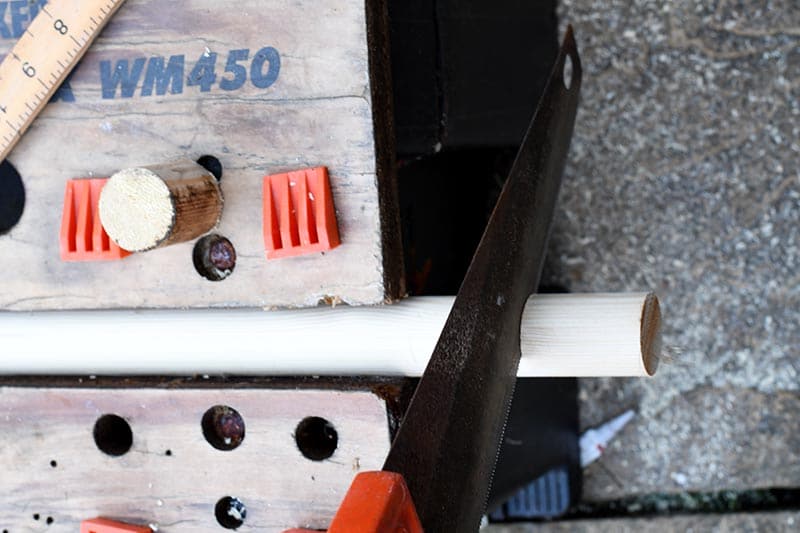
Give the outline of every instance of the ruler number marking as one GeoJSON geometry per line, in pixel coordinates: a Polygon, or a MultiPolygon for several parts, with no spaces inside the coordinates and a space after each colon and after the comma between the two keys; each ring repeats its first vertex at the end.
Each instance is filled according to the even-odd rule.
{"type": "Polygon", "coordinates": [[[62,35],[66,35],[67,34],[69,30],[68,26],[64,23],[62,19],[56,19],[53,24],[54,29],[60,34],[62,35]]]}
{"type": "Polygon", "coordinates": [[[30,63],[26,61],[26,62],[22,63],[22,71],[27,77],[32,78],[36,75],[36,69],[30,63]]]}
{"type": "Polygon", "coordinates": [[[0,159],[5,157],[47,102],[64,75],[70,72],[104,25],[124,0],[102,0],[91,8],[91,14],[67,7],[73,1],[55,2],[45,5],[45,0],[28,0],[32,4],[36,3],[42,18],[39,25],[31,25],[37,32],[25,27],[20,40],[9,50],[9,71],[0,80],[3,86],[0,97],[0,159]],[[14,85],[8,86],[10,82],[20,83],[19,88],[20,95],[14,95],[14,85]],[[37,81],[41,87],[37,88],[34,84],[28,84],[26,78],[37,81]],[[18,61],[19,69],[12,68],[12,60],[18,61]],[[66,41],[60,41],[53,31],[59,36],[68,37],[66,41]],[[43,40],[42,45],[33,44],[39,40],[43,40]],[[53,29],[45,30],[48,25],[53,29]]]}

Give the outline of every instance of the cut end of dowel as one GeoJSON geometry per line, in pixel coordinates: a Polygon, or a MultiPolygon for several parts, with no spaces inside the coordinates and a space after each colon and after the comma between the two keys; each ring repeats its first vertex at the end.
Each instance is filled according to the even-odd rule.
{"type": "Polygon", "coordinates": [[[647,375],[651,376],[655,373],[658,366],[662,344],[661,339],[661,315],[658,297],[653,293],[648,293],[642,306],[641,325],[641,350],[644,367],[647,375]]]}
{"type": "Polygon", "coordinates": [[[104,229],[111,239],[123,249],[135,252],[148,250],[155,247],[168,236],[174,224],[175,208],[168,186],[157,174],[146,168],[132,168],[123,170],[113,175],[104,186],[99,202],[99,215],[104,229]]]}

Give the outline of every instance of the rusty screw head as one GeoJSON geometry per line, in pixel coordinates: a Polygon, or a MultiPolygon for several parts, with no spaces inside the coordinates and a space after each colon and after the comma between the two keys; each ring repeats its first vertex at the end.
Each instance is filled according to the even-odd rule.
{"type": "Polygon", "coordinates": [[[217,417],[215,421],[215,429],[218,434],[226,444],[240,443],[244,435],[244,422],[239,414],[234,411],[232,412],[226,412],[217,417]]]}
{"type": "Polygon", "coordinates": [[[231,242],[226,237],[216,236],[209,248],[209,260],[212,265],[218,269],[223,271],[232,270],[236,262],[236,252],[231,242]]]}
{"type": "Polygon", "coordinates": [[[193,259],[194,265],[198,273],[207,279],[213,281],[220,281],[226,278],[232,273],[236,263],[236,252],[232,242],[223,236],[216,234],[212,234],[204,237],[197,241],[194,248],[193,255],[193,259]]]}
{"type": "Polygon", "coordinates": [[[206,439],[214,448],[225,451],[233,450],[241,444],[245,436],[245,424],[241,415],[234,409],[225,405],[216,405],[207,410],[202,419],[201,424],[204,436],[206,439]]]}

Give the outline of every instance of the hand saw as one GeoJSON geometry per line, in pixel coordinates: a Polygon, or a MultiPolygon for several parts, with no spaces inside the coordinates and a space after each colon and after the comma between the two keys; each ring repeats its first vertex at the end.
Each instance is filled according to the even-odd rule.
{"type": "Polygon", "coordinates": [[[537,288],[545,256],[552,218],[576,115],[581,82],[581,65],[571,27],[568,31],[540,102],[428,365],[418,385],[381,472],[365,472],[357,476],[327,533],[387,533],[400,531],[438,533],[477,531],[486,506],[494,469],[512,398],[520,356],[520,323],[525,301],[537,288]]]}

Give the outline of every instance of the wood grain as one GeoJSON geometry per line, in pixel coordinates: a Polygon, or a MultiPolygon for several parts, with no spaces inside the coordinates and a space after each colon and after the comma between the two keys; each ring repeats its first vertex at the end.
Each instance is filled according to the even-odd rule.
{"type": "MultiPolygon", "coordinates": [[[[384,153],[390,143],[375,141],[391,123],[373,114],[370,51],[386,34],[373,35],[369,41],[365,3],[340,0],[243,0],[234,6],[210,0],[184,0],[168,3],[151,0],[128,0],[104,31],[69,81],[75,102],[60,100],[48,106],[8,158],[22,174],[28,200],[20,223],[0,239],[0,271],[4,272],[0,309],[251,307],[313,306],[324,300],[361,304],[379,303],[400,293],[397,264],[395,214],[390,154],[384,153]],[[210,282],[197,273],[192,263],[192,243],[181,244],[107,263],[62,263],[58,256],[58,233],[65,180],[77,177],[108,176],[117,170],[185,157],[194,160],[208,153],[223,163],[222,190],[226,205],[217,231],[232,241],[238,256],[235,273],[222,282],[210,282]],[[269,174],[322,165],[329,168],[342,245],[328,253],[266,262],[261,231],[261,178],[269,174]],[[184,80],[183,93],[141,96],[144,73],[130,98],[101,98],[100,62],[127,59],[130,68],[137,58],[162,58],[166,64],[171,56],[184,55],[186,76],[203,54],[216,54],[216,84],[206,93],[184,80]],[[249,81],[236,91],[220,90],[219,79],[233,76],[223,71],[230,51],[248,48],[251,60],[257,50],[270,45],[280,54],[280,72],[274,84],[262,90],[249,81]],[[391,260],[384,255],[384,244],[394,251],[391,260]]],[[[13,42],[0,40],[0,52],[6,52],[13,42]]],[[[379,12],[383,2],[369,2],[379,12]]],[[[389,66],[373,62],[375,69],[389,66]]]]}
{"type": "Polygon", "coordinates": [[[77,531],[80,520],[100,516],[145,524],[157,524],[159,532],[194,532],[225,531],[215,521],[214,506],[221,497],[236,496],[247,505],[247,518],[238,531],[278,532],[297,525],[325,529],[356,472],[379,468],[388,450],[389,436],[384,402],[369,392],[213,389],[207,390],[4,388],[0,388],[0,495],[0,528],[11,532],[48,530],[55,533],[77,531]],[[231,406],[241,414],[247,427],[242,445],[231,451],[216,450],[203,437],[200,420],[207,409],[219,404],[231,406]],[[332,457],[323,461],[311,461],[300,454],[293,436],[298,423],[307,416],[320,416],[332,423],[338,434],[338,447],[332,457]],[[93,442],[93,427],[99,416],[114,412],[131,424],[134,445],[127,454],[115,458],[101,452],[93,442]],[[54,519],[51,525],[45,526],[46,517],[54,519]]]}

